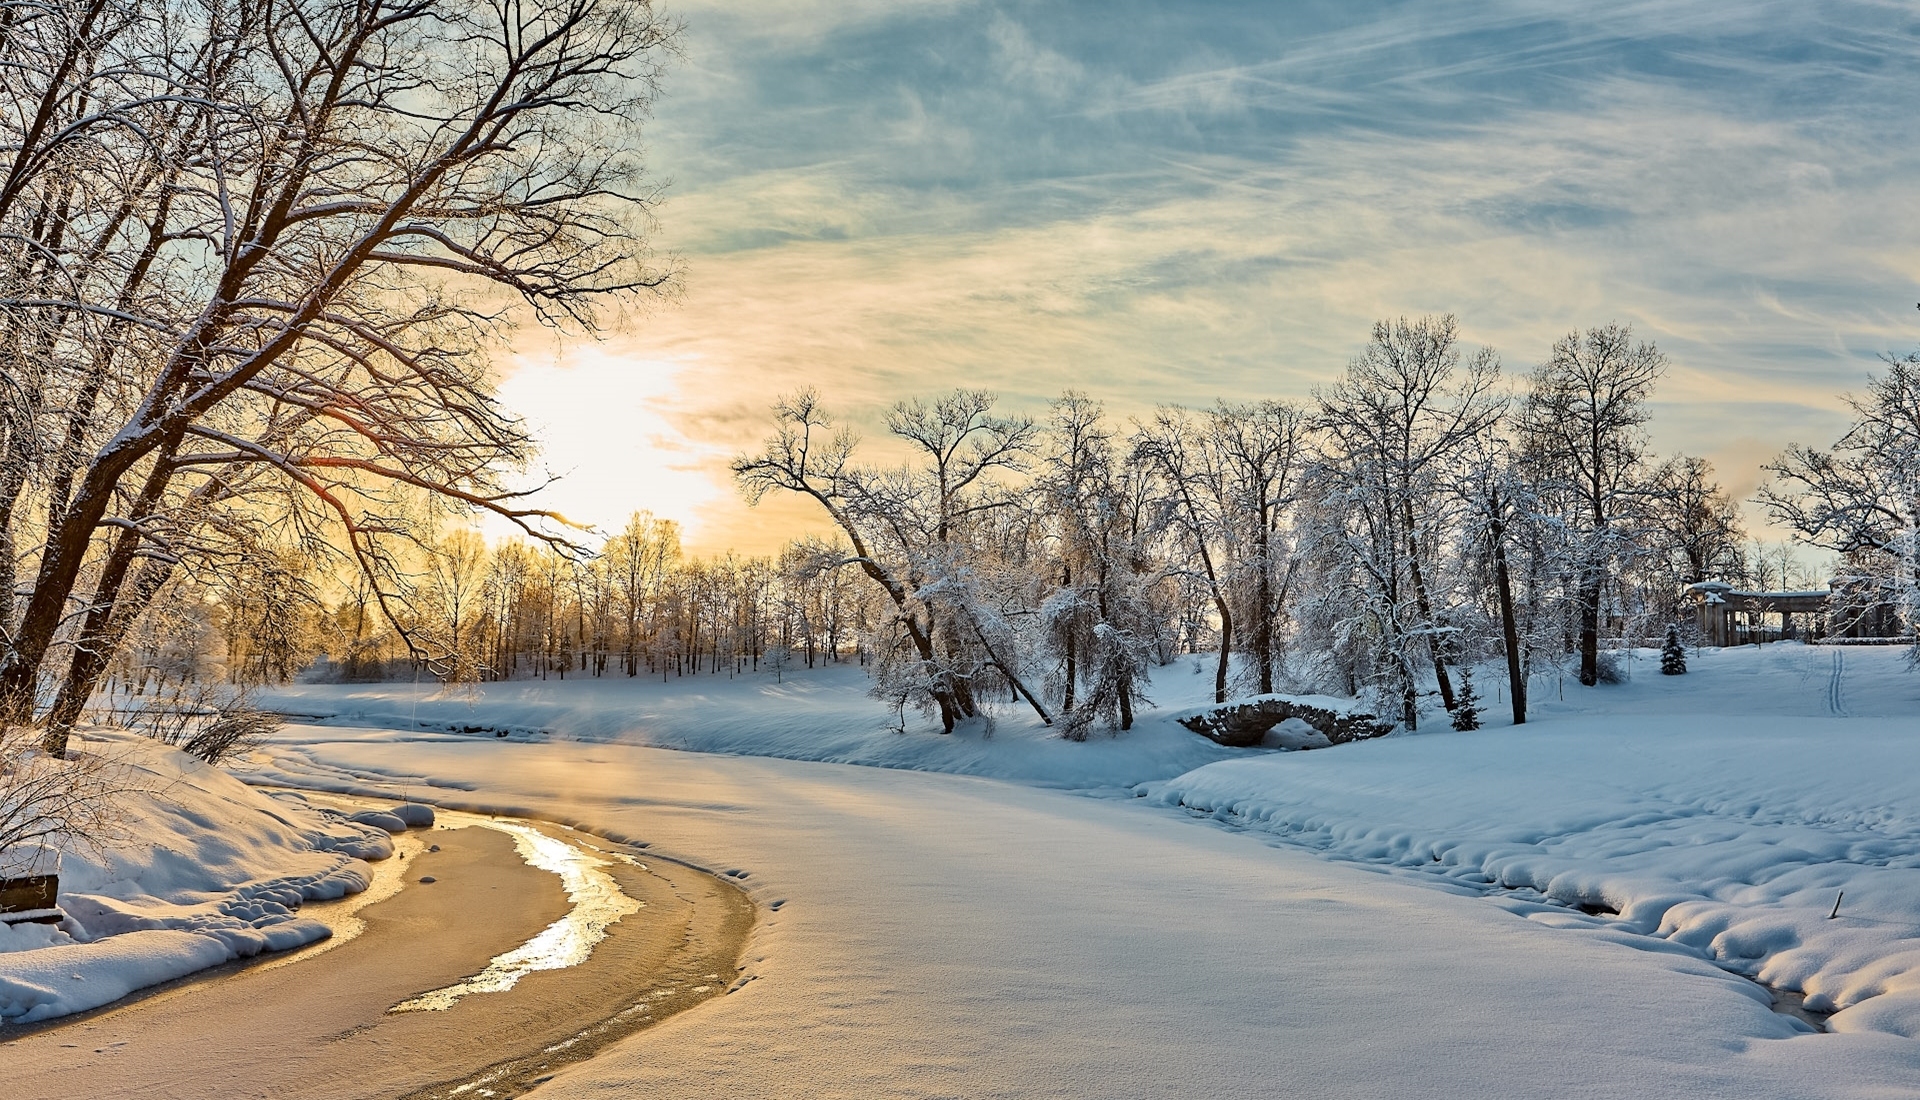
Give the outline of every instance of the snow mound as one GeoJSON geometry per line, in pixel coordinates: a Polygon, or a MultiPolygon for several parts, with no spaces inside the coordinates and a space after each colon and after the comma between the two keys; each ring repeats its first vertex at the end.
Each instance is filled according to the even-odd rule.
{"type": "Polygon", "coordinates": [[[381,829],[390,834],[405,833],[409,827],[408,822],[396,814],[377,810],[368,810],[354,813],[348,816],[350,821],[381,829]]]}
{"type": "Polygon", "coordinates": [[[29,1023],[103,1006],[140,988],[171,980],[226,961],[232,956],[219,939],[182,931],[144,930],[86,944],[64,943],[0,955],[0,1022],[29,1023]]]}
{"type": "Polygon", "coordinates": [[[435,823],[435,814],[432,807],[417,803],[404,803],[394,806],[390,813],[411,828],[429,828],[435,823]]]}
{"type": "Polygon", "coordinates": [[[139,988],[237,958],[300,946],[328,936],[327,927],[297,914],[305,901],[334,899],[366,888],[372,874],[364,859],[390,856],[393,844],[385,832],[291,798],[272,798],[187,755],[129,734],[92,731],[87,748],[113,758],[131,792],[122,798],[119,836],[97,847],[73,845],[60,853],[60,907],[67,916],[58,925],[20,924],[0,929],[0,1023],[29,1022],[98,1007],[139,988]]]}

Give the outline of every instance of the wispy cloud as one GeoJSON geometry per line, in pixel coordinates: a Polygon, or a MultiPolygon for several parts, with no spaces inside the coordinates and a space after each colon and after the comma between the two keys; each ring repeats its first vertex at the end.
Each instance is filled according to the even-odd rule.
{"type": "MultiPolygon", "coordinates": [[[[1790,439],[1821,440],[1838,424],[1836,392],[1859,386],[1879,351],[1912,343],[1920,232],[1912,223],[1920,94],[1904,86],[1917,50],[1892,6],[1393,4],[1361,12],[1271,13],[1268,5],[1024,7],[855,6],[789,41],[746,32],[739,12],[713,38],[698,37],[709,10],[693,9],[694,87],[664,105],[657,163],[679,177],[663,241],[688,259],[686,298],[619,337],[613,359],[678,365],[643,401],[700,453],[669,456],[717,489],[692,504],[702,540],[767,542],[778,526],[749,520],[724,484],[724,457],[758,441],[771,395],[810,383],[868,425],[891,399],[963,384],[989,386],[1031,410],[1069,385],[1107,396],[1120,413],[1223,396],[1301,397],[1343,367],[1376,316],[1449,310],[1523,371],[1569,328],[1619,319],[1661,344],[1676,364],[1661,393],[1658,445],[1714,456],[1730,482],[1745,489],[1760,457],[1790,439]]],[[[806,5],[766,17],[805,21],[806,5]]]]}

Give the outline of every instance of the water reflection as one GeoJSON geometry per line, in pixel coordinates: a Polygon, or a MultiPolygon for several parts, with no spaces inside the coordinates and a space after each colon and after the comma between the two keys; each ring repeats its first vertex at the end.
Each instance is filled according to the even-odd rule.
{"type": "Polygon", "coordinates": [[[496,957],[480,973],[454,984],[403,1001],[390,1012],[444,1011],[469,994],[506,991],[527,974],[576,966],[586,960],[614,922],[641,909],[641,903],[624,893],[607,869],[612,862],[522,823],[459,815],[467,823],[509,833],[525,862],[560,876],[572,909],[520,947],[496,957]]]}

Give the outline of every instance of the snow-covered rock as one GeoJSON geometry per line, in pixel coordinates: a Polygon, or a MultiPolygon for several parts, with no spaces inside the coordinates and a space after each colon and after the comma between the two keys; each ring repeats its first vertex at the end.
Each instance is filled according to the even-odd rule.
{"type": "Polygon", "coordinates": [[[431,828],[435,821],[435,813],[431,806],[418,803],[402,803],[392,807],[391,814],[411,828],[431,828]]]}
{"type": "Polygon", "coordinates": [[[348,819],[357,823],[385,830],[388,834],[397,834],[407,832],[410,824],[398,814],[377,810],[365,810],[348,815],[348,819]]]}

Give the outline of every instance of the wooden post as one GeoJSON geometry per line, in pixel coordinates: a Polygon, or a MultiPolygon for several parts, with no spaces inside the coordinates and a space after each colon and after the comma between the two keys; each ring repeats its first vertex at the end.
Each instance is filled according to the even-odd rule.
{"type": "Polygon", "coordinates": [[[32,913],[57,909],[58,887],[58,876],[53,874],[25,876],[0,880],[0,917],[9,914],[32,913]]]}

